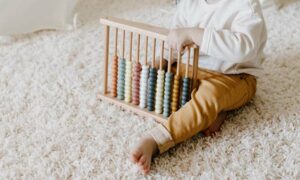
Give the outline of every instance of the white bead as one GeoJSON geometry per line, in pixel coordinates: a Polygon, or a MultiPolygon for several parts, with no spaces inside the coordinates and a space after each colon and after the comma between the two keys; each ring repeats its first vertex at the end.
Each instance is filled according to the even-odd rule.
{"type": "Polygon", "coordinates": [[[159,70],[158,72],[156,88],[156,92],[155,105],[155,111],[157,114],[161,114],[163,109],[163,98],[164,82],[165,76],[164,78],[165,73],[164,70],[159,70]]]}
{"type": "Polygon", "coordinates": [[[147,92],[148,78],[149,70],[149,66],[145,65],[143,65],[142,68],[141,76],[140,87],[141,85],[140,90],[140,107],[142,108],[146,108],[147,104],[147,92]]]}

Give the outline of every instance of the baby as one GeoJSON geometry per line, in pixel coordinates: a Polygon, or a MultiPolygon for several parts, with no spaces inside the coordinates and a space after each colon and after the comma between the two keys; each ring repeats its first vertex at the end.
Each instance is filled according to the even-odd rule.
{"type": "Polygon", "coordinates": [[[165,123],[154,128],[144,135],[131,153],[131,158],[133,162],[139,165],[142,172],[146,174],[150,171],[150,167],[152,158],[155,154],[163,153],[172,147],[190,138],[200,132],[217,130],[224,120],[226,116],[226,112],[240,108],[252,99],[256,92],[256,77],[257,73],[261,68],[263,57],[263,52],[267,39],[267,33],[263,15],[258,0],[182,0],[178,7],[178,10],[175,17],[175,29],[170,30],[168,41],[169,47],[182,51],[187,45],[196,44],[200,47],[200,57],[198,73],[199,85],[198,89],[193,90],[190,101],[179,110],[171,115],[165,123]]]}

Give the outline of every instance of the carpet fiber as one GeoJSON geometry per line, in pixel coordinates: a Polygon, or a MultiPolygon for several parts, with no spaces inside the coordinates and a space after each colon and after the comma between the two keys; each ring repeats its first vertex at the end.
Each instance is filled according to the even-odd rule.
{"type": "MultiPolygon", "coordinates": [[[[91,0],[87,1],[81,0],[78,9],[80,22],[77,30],[67,32],[51,31],[42,31],[24,36],[0,38],[0,179],[134,179],[147,178],[137,172],[137,168],[129,162],[128,153],[136,140],[147,130],[155,126],[155,121],[143,118],[107,103],[96,100],[96,95],[102,85],[103,58],[103,33],[98,22],[99,16],[110,15],[168,27],[175,6],[168,0],[146,0],[142,2],[137,0],[91,0]]],[[[242,109],[232,113],[218,134],[213,138],[204,138],[196,137],[183,143],[154,160],[150,177],[167,179],[199,177],[203,179],[300,179],[300,139],[299,135],[300,117],[300,1],[287,1],[286,6],[279,11],[272,9],[265,11],[269,34],[269,39],[266,50],[265,70],[258,80],[258,92],[254,100],[242,109]]]]}

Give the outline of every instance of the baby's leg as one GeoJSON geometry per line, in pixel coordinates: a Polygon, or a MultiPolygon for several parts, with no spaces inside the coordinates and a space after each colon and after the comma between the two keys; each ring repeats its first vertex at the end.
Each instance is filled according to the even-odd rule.
{"type": "MultiPolygon", "coordinates": [[[[155,154],[159,154],[159,151],[158,146],[156,142],[150,134],[142,137],[136,145],[134,149],[131,153],[131,161],[134,163],[139,165],[143,173],[146,174],[150,171],[151,162],[152,158],[155,154]]],[[[220,114],[216,120],[204,133],[207,137],[208,136],[217,131],[218,131],[221,125],[224,121],[226,117],[226,112],[222,113],[220,113],[220,114]]]]}
{"type": "Polygon", "coordinates": [[[162,153],[166,151],[173,146],[190,138],[195,135],[208,129],[218,118],[217,118],[220,113],[239,108],[251,100],[255,93],[256,89],[256,81],[254,77],[249,75],[226,75],[213,72],[200,72],[199,75],[202,76],[198,90],[194,90],[191,95],[192,99],[183,107],[178,111],[169,117],[168,121],[152,130],[151,129],[151,134],[157,144],[158,144],[159,152],[162,153]]]}
{"type": "Polygon", "coordinates": [[[139,163],[144,173],[147,173],[150,169],[150,163],[153,154],[157,152],[162,153],[177,144],[195,135],[200,132],[205,130],[213,124],[217,118],[218,114],[222,112],[239,108],[247,102],[254,96],[256,88],[256,81],[254,77],[249,75],[225,75],[217,73],[199,70],[200,84],[198,90],[194,90],[191,95],[192,99],[183,107],[178,111],[170,116],[167,122],[162,125],[159,125],[142,138],[142,139],[132,154],[132,159],[135,163],[139,163]]]}

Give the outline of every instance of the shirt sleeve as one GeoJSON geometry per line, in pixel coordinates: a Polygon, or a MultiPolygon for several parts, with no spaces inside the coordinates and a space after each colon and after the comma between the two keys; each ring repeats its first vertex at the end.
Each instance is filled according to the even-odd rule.
{"type": "Polygon", "coordinates": [[[257,52],[262,46],[266,41],[266,30],[264,20],[262,15],[257,14],[250,10],[247,12],[242,12],[238,14],[232,24],[230,29],[224,29],[216,30],[213,28],[205,28],[204,33],[203,39],[201,47],[201,53],[210,56],[220,59],[224,61],[228,61],[237,63],[242,62],[252,57],[257,55],[257,52]]]}

